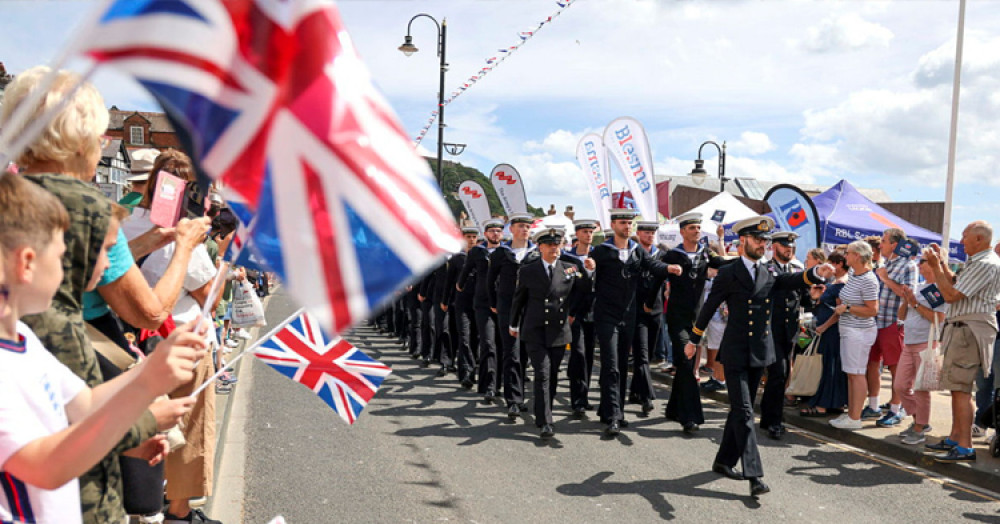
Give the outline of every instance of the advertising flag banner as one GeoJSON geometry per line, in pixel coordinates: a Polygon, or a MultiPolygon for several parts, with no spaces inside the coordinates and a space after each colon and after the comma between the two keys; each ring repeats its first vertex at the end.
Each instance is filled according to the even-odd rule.
{"type": "Polygon", "coordinates": [[[577,159],[586,178],[590,189],[591,199],[602,228],[610,228],[610,210],[612,206],[611,196],[612,190],[610,181],[607,151],[600,136],[595,133],[591,133],[582,137],[577,147],[577,159]]]}
{"type": "Polygon", "coordinates": [[[523,213],[527,212],[526,195],[521,177],[515,168],[509,164],[499,164],[493,168],[490,177],[491,181],[504,208],[506,214],[509,216],[514,213],[523,213]]]}
{"type": "Polygon", "coordinates": [[[803,256],[808,250],[819,247],[820,231],[819,215],[813,202],[802,190],[791,184],[780,184],[771,188],[765,196],[765,200],[771,208],[779,231],[790,231],[799,235],[796,241],[796,251],[803,256]]]}
{"type": "Polygon", "coordinates": [[[474,221],[482,233],[482,223],[492,217],[491,216],[489,205],[486,195],[481,185],[476,182],[468,179],[459,186],[459,198],[470,218],[474,221]]]}
{"type": "Polygon", "coordinates": [[[632,117],[621,117],[611,122],[604,131],[604,144],[611,153],[624,177],[627,186],[636,202],[639,212],[644,220],[654,221],[658,220],[657,192],[655,187],[652,157],[646,134],[641,124],[632,117]]]}

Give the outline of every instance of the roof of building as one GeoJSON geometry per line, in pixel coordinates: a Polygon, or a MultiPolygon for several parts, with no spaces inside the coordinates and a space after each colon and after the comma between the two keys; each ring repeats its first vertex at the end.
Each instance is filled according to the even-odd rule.
{"type": "Polygon", "coordinates": [[[117,107],[113,106],[109,111],[109,122],[108,129],[122,129],[125,121],[131,116],[136,114],[150,122],[150,132],[165,132],[169,133],[174,131],[166,115],[161,112],[150,112],[128,111],[119,110],[117,107]]]}
{"type": "MultiPolygon", "coordinates": [[[[736,177],[735,179],[728,179],[725,188],[726,192],[737,196],[751,198],[757,200],[762,200],[767,191],[783,182],[777,181],[761,180],[753,178],[736,177]]],[[[720,182],[718,178],[707,177],[700,186],[689,176],[656,175],[656,182],[669,181],[671,194],[677,187],[684,186],[698,188],[716,192],[720,191],[720,182]]],[[[874,202],[879,203],[892,202],[891,198],[887,192],[881,189],[872,189],[858,188],[857,190],[863,195],[874,202]]],[[[808,195],[813,196],[829,189],[829,185],[808,184],[796,183],[795,185],[808,195]]]]}

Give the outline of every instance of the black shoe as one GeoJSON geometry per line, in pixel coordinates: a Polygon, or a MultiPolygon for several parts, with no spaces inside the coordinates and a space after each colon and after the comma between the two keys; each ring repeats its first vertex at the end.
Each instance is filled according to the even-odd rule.
{"type": "Polygon", "coordinates": [[[491,391],[487,391],[484,396],[483,402],[486,404],[491,404],[494,402],[495,398],[495,393],[491,391]]]}
{"type": "Polygon", "coordinates": [[[627,403],[630,404],[638,404],[641,402],[640,401],[637,395],[633,394],[629,394],[627,398],[627,403]]]}
{"type": "Polygon", "coordinates": [[[734,480],[745,480],[743,474],[739,471],[734,469],[733,467],[727,466],[719,462],[715,462],[712,466],[712,471],[734,480]]]}
{"type": "Polygon", "coordinates": [[[646,400],[642,405],[642,413],[644,414],[648,414],[651,412],[655,410],[654,405],[652,401],[650,400],[646,400]]]}
{"type": "Polygon", "coordinates": [[[786,432],[785,426],[781,425],[776,425],[768,428],[768,436],[772,439],[777,440],[781,440],[786,432]]]}
{"type": "Polygon", "coordinates": [[[447,371],[451,373],[457,373],[457,367],[455,366],[447,366],[447,371]]]}
{"type": "Polygon", "coordinates": [[[628,420],[622,419],[618,421],[621,428],[625,428],[629,427],[629,423],[628,420]]]}
{"type": "Polygon", "coordinates": [[[698,424],[691,422],[685,422],[683,425],[683,432],[688,434],[692,434],[700,429],[699,428],[698,424]]]}
{"type": "Polygon", "coordinates": [[[474,382],[470,379],[466,379],[461,382],[462,387],[467,390],[471,390],[474,386],[474,382]]]}
{"type": "Polygon", "coordinates": [[[770,488],[758,478],[754,477],[748,479],[750,486],[750,495],[755,498],[760,497],[758,496],[771,492],[770,488]]]}
{"type": "Polygon", "coordinates": [[[586,411],[593,411],[597,408],[591,404],[587,403],[584,407],[586,411]]]}
{"type": "Polygon", "coordinates": [[[426,368],[430,366],[430,361],[427,359],[423,359],[425,360],[422,360],[420,365],[422,368],[426,368]]]}
{"type": "Polygon", "coordinates": [[[727,389],[724,383],[712,378],[701,385],[701,389],[706,392],[713,392],[727,389]]]}
{"type": "Polygon", "coordinates": [[[607,435],[612,436],[617,436],[620,432],[620,425],[618,420],[614,420],[606,427],[605,431],[607,435]]]}
{"type": "Polygon", "coordinates": [[[521,410],[518,404],[514,403],[516,404],[511,404],[508,408],[508,414],[507,412],[508,417],[511,421],[515,421],[519,417],[521,410]]]}
{"type": "Polygon", "coordinates": [[[575,407],[577,408],[573,408],[573,414],[576,419],[581,419],[585,417],[586,415],[586,409],[583,407],[575,407]]]}
{"type": "Polygon", "coordinates": [[[541,428],[540,437],[546,440],[552,438],[555,433],[553,428],[551,424],[546,424],[541,428]]]}
{"type": "Polygon", "coordinates": [[[442,367],[442,369],[441,367],[437,373],[438,378],[439,377],[443,377],[447,375],[448,374],[448,370],[446,368],[442,367]]]}
{"type": "Polygon", "coordinates": [[[969,453],[961,453],[957,447],[951,449],[948,453],[942,456],[935,456],[934,459],[936,462],[945,463],[972,462],[976,462],[977,459],[975,450],[969,453]]]}
{"type": "Polygon", "coordinates": [[[182,518],[173,515],[168,512],[164,514],[164,524],[222,524],[220,521],[208,518],[200,508],[193,508],[188,515],[182,518]]]}
{"type": "Polygon", "coordinates": [[[420,359],[420,355],[418,354],[411,353],[410,356],[410,358],[416,360],[420,359]]]}

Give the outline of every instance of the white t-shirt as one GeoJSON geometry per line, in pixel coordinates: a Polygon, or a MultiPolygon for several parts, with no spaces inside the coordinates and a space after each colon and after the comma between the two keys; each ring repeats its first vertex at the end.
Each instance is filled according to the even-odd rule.
{"type": "MultiPolygon", "coordinates": [[[[172,312],[173,320],[178,326],[194,320],[200,315],[202,308],[190,292],[201,288],[212,281],[218,271],[204,244],[200,244],[192,252],[180,295],[172,312]]],[[[175,252],[176,244],[173,242],[147,256],[139,269],[151,287],[155,286],[165,273],[175,252]]],[[[131,240],[145,233],[155,226],[149,219],[150,211],[136,207],[130,218],[121,225],[127,239],[131,240]]],[[[205,335],[209,342],[215,342],[215,332],[211,328],[205,335]]]]}
{"type": "Polygon", "coordinates": [[[2,469],[10,457],[30,442],[63,430],[69,426],[65,406],[86,387],[85,383],[44,348],[39,340],[24,323],[17,324],[18,341],[0,340],[0,440],[0,522],[73,523],[81,522],[79,487],[77,478],[54,490],[46,490],[24,483],[2,469]]]}

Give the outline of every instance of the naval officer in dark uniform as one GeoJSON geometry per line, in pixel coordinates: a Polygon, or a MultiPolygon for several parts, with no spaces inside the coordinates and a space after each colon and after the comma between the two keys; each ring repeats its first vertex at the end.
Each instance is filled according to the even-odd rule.
{"type": "Polygon", "coordinates": [[[474,317],[475,274],[471,275],[472,281],[468,289],[459,289],[457,284],[468,258],[468,253],[476,244],[479,234],[478,227],[464,227],[462,231],[465,244],[463,251],[455,254],[448,260],[447,267],[446,300],[448,304],[452,351],[457,360],[457,376],[463,388],[471,389],[475,381],[475,370],[478,360],[475,355],[479,351],[475,344],[476,335],[474,317]]]}
{"type": "Polygon", "coordinates": [[[580,297],[582,272],[576,264],[558,259],[565,232],[561,228],[543,228],[535,233],[535,241],[538,245],[539,259],[521,266],[511,307],[509,328],[511,336],[518,337],[526,346],[535,372],[534,395],[535,424],[541,428],[541,438],[548,439],[554,435],[552,412],[552,404],[556,389],[559,368],[571,338],[570,325],[576,319],[568,314],[580,297]]]}
{"type": "MultiPolygon", "coordinates": [[[[663,280],[652,276],[650,272],[644,271],[639,280],[637,291],[637,301],[635,329],[632,347],[633,372],[629,390],[629,401],[640,404],[644,416],[654,410],[653,400],[656,398],[650,370],[650,355],[655,350],[661,329],[663,307],[663,280]]],[[[654,221],[637,221],[636,226],[636,236],[641,248],[648,252],[651,257],[658,260],[659,248],[655,245],[656,235],[660,223],[654,221]]]]}
{"type": "Polygon", "coordinates": [[[721,443],[711,469],[732,479],[749,479],[751,495],[755,497],[769,492],[770,488],[760,480],[763,472],[753,421],[753,406],[760,380],[765,368],[776,360],[771,328],[771,317],[775,294],[782,289],[806,289],[832,275],[834,269],[827,263],[806,271],[779,275],[761,259],[774,226],[772,218],[760,216],[738,221],[733,227],[745,248],[740,260],[722,267],[713,282],[712,289],[701,308],[694,326],[691,341],[683,348],[688,359],[696,353],[698,344],[713,314],[724,301],[728,305],[729,317],[717,357],[725,369],[730,406],[721,443]],[[734,469],[738,461],[742,461],[743,473],[734,469]]]}
{"type": "Polygon", "coordinates": [[[469,250],[466,261],[456,286],[460,293],[474,288],[473,306],[475,313],[475,320],[479,340],[478,393],[484,394],[484,403],[491,404],[500,389],[500,376],[498,369],[496,314],[491,309],[490,294],[488,288],[489,257],[500,244],[504,223],[498,219],[489,219],[482,223],[485,240],[469,250]]]}
{"type": "Polygon", "coordinates": [[[578,269],[583,271],[581,300],[576,303],[575,310],[570,313],[575,319],[571,326],[572,339],[567,374],[569,380],[571,405],[575,417],[581,418],[593,407],[588,400],[596,342],[595,330],[593,318],[593,306],[594,298],[592,273],[584,269],[583,264],[593,250],[592,243],[594,231],[599,227],[599,222],[591,219],[579,219],[573,221],[576,235],[576,243],[572,248],[564,251],[560,259],[566,261],[578,260],[578,269]]]}
{"type": "Polygon", "coordinates": [[[680,422],[685,433],[694,433],[704,422],[704,418],[697,375],[698,355],[686,356],[683,348],[691,338],[691,329],[698,312],[698,305],[701,301],[709,268],[717,269],[728,263],[727,259],[714,253],[704,244],[700,242],[702,217],[701,213],[687,213],[676,218],[682,241],[672,249],[661,251],[658,257],[661,262],[680,265],[682,273],[669,276],[670,290],[665,317],[673,355],[673,363],[677,367],[665,412],[666,418],[680,422]]]}
{"type": "MultiPolygon", "coordinates": [[[[818,299],[822,289],[818,284],[811,289],[785,288],[776,291],[773,298],[774,305],[771,321],[776,357],[776,361],[767,368],[767,382],[762,395],[760,425],[761,429],[766,429],[770,438],[780,440],[786,432],[783,422],[784,392],[790,369],[791,358],[800,332],[799,320],[801,307],[811,310],[813,306],[812,294],[818,299]]],[[[791,264],[794,256],[795,241],[798,236],[795,232],[777,232],[771,235],[773,256],[768,265],[779,275],[799,270],[791,264]]]]}
{"type": "Polygon", "coordinates": [[[600,375],[601,397],[598,414],[607,426],[605,430],[608,435],[616,435],[628,424],[624,417],[623,404],[627,382],[628,353],[631,347],[636,317],[636,294],[638,282],[644,271],[663,279],[668,272],[681,272],[680,266],[670,266],[656,261],[629,236],[636,211],[629,209],[612,209],[610,218],[614,235],[592,251],[591,256],[587,261],[586,268],[595,272],[595,290],[594,315],[596,332],[601,350],[601,368],[600,375]]]}
{"type": "Polygon", "coordinates": [[[521,266],[538,258],[538,254],[534,244],[529,240],[530,228],[535,218],[527,213],[515,213],[510,216],[511,241],[502,243],[490,256],[490,266],[488,275],[491,304],[497,315],[497,323],[501,336],[502,345],[500,349],[503,365],[503,393],[508,409],[508,415],[512,420],[518,417],[524,408],[523,381],[523,368],[521,354],[521,345],[517,338],[513,337],[506,328],[510,325],[510,309],[517,281],[517,273],[521,266]]]}

